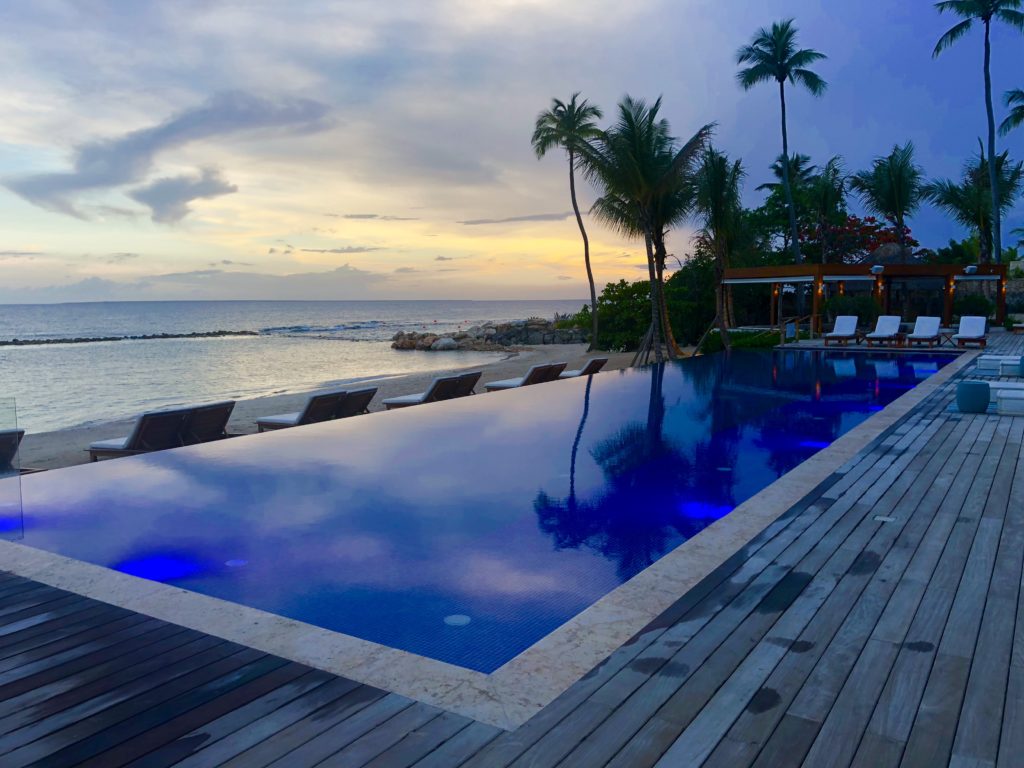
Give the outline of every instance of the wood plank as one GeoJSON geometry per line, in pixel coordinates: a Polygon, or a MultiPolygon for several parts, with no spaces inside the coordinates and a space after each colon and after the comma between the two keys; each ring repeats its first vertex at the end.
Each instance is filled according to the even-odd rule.
{"type": "Polygon", "coordinates": [[[414,768],[456,768],[477,753],[497,737],[505,732],[497,728],[482,723],[474,722],[442,744],[437,748],[414,764],[414,768]]]}
{"type": "Polygon", "coordinates": [[[438,719],[442,710],[421,703],[417,703],[405,709],[333,754],[319,764],[325,768],[360,768],[389,748],[393,746],[416,730],[428,725],[438,719]]]}
{"type": "Polygon", "coordinates": [[[442,745],[469,727],[472,721],[463,716],[448,712],[444,712],[427,724],[412,730],[396,743],[376,756],[366,764],[366,768],[407,768],[436,750],[442,745]]]}

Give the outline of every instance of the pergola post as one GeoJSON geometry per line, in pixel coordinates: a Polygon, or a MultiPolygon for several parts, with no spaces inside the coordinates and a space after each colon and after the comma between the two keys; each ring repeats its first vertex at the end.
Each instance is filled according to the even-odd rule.
{"type": "Polygon", "coordinates": [[[955,278],[951,275],[946,277],[946,281],[944,296],[943,325],[947,327],[952,327],[955,287],[955,278]]]}

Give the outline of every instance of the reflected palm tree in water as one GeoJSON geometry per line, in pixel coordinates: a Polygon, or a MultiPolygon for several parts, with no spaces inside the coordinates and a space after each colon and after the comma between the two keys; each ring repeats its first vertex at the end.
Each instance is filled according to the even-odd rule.
{"type": "Polygon", "coordinates": [[[590,385],[585,391],[583,413],[570,456],[569,493],[565,499],[555,498],[542,489],[533,502],[540,529],[551,536],[557,549],[591,549],[615,563],[618,576],[625,580],[652,564],[670,549],[706,526],[711,516],[701,518],[688,503],[700,478],[697,466],[664,431],[666,409],[663,388],[666,367],[662,364],[650,366],[651,386],[646,420],[631,423],[595,445],[589,453],[601,469],[606,481],[604,491],[595,499],[581,501],[576,495],[576,462],[589,409],[590,385]]]}

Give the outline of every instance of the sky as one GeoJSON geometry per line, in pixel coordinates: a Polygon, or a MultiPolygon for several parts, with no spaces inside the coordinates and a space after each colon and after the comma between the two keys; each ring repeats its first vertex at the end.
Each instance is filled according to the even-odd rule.
{"type": "MultiPolygon", "coordinates": [[[[838,154],[855,171],[898,143],[913,139],[928,177],[955,177],[985,131],[979,30],[933,61],[933,44],[954,21],[924,0],[718,0],[419,0],[267,1],[176,0],[172,3],[35,0],[0,5],[0,303],[169,299],[234,299],[583,298],[587,292],[579,234],[570,212],[566,158],[557,151],[538,161],[529,142],[537,112],[577,91],[610,114],[623,95],[662,100],[674,133],[685,139],[705,123],[716,122],[715,144],[746,164],[746,203],[755,205],[781,146],[777,93],[770,85],[745,93],[735,84],[735,52],[760,26],[794,16],[802,44],[829,55],[815,68],[830,84],[822,99],[796,91],[788,98],[791,148],[821,163],[838,154]]],[[[597,284],[646,274],[642,248],[588,220],[597,284]]],[[[1024,87],[1024,36],[1001,27],[993,35],[995,92],[1024,87]]],[[[922,245],[936,247],[967,233],[927,207],[909,222],[922,245]]],[[[670,250],[682,259],[691,250],[691,230],[682,227],[671,237],[670,250]]],[[[1024,158],[1024,128],[1001,142],[1015,156],[1024,158]]],[[[1024,225],[1024,205],[1017,205],[1004,229],[1024,225]]],[[[595,191],[580,183],[580,205],[589,209],[595,191]]]]}

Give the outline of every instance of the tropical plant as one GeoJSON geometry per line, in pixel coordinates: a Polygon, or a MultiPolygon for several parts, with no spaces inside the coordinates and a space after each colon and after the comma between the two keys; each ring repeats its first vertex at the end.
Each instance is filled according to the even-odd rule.
{"type": "MultiPolygon", "coordinates": [[[[693,162],[703,148],[712,130],[711,124],[704,126],[682,145],[671,135],[668,122],[659,117],[661,98],[649,106],[642,100],[627,96],[618,106],[618,119],[614,125],[588,146],[581,158],[584,171],[602,192],[594,208],[598,215],[625,233],[642,232],[648,263],[651,311],[650,329],[635,358],[636,362],[643,362],[652,352],[656,362],[663,360],[662,339],[669,340],[656,254],[656,239],[664,230],[663,217],[675,204],[666,201],[681,193],[687,184],[693,162]]],[[[676,357],[676,349],[668,343],[668,357],[676,357]]]]}
{"type": "Polygon", "coordinates": [[[805,196],[811,218],[810,239],[816,243],[819,249],[822,263],[828,263],[835,252],[836,239],[834,236],[836,227],[844,223],[847,219],[846,206],[847,180],[840,157],[832,157],[820,173],[810,178],[806,184],[806,192],[805,196]]]}
{"type": "Polygon", "coordinates": [[[803,85],[813,96],[820,96],[827,89],[827,82],[809,68],[810,65],[827,57],[814,49],[797,49],[797,31],[792,18],[759,30],[750,44],[743,47],[737,52],[737,64],[748,65],[737,73],[738,82],[745,91],[761,83],[774,81],[778,84],[781,110],[782,144],[782,183],[789,211],[790,239],[794,259],[798,264],[802,259],[799,246],[797,218],[790,175],[790,169],[785,87],[787,82],[794,86],[803,85]]]}
{"type": "Polygon", "coordinates": [[[850,178],[850,188],[858,195],[869,210],[885,218],[895,226],[903,257],[907,256],[908,244],[906,219],[913,215],[920,206],[923,190],[923,170],[914,162],[914,144],[908,141],[904,146],[895,146],[889,155],[875,158],[871,169],[859,172],[850,178]]]}
{"type": "MultiPolygon", "coordinates": [[[[806,185],[813,179],[816,169],[809,156],[799,153],[794,153],[789,159],[789,176],[791,185],[794,189],[806,185]]],[[[783,165],[784,160],[783,156],[779,156],[771,166],[771,170],[776,181],[764,183],[756,187],[756,191],[773,191],[777,189],[781,190],[785,176],[783,165]]]]}
{"type": "Polygon", "coordinates": [[[1004,103],[1010,110],[1010,114],[1005,118],[1000,127],[1000,134],[1005,135],[1024,124],[1024,89],[1015,89],[1004,93],[1004,103]]]}
{"type": "Polygon", "coordinates": [[[742,214],[741,189],[745,173],[740,160],[732,161],[724,153],[710,147],[704,152],[702,161],[695,174],[695,213],[702,228],[697,235],[714,256],[715,272],[716,319],[725,349],[729,349],[728,327],[731,313],[726,301],[723,283],[725,269],[729,267],[730,257],[741,223],[742,214]]]}
{"type": "Polygon", "coordinates": [[[591,350],[597,346],[598,332],[597,293],[590,258],[589,240],[578,205],[575,184],[575,172],[581,152],[588,142],[597,138],[601,133],[595,122],[603,116],[600,108],[590,104],[577,93],[572,94],[567,103],[554,98],[549,109],[540,113],[536,119],[535,128],[531,141],[538,159],[543,158],[548,151],[556,147],[564,149],[567,153],[569,165],[569,183],[572,206],[584,245],[584,258],[591,299],[591,350]]]}
{"type": "MultiPolygon", "coordinates": [[[[993,254],[992,203],[989,163],[981,147],[978,156],[966,163],[959,183],[948,179],[936,180],[925,185],[923,189],[923,197],[948,214],[961,225],[978,234],[980,245],[980,259],[982,263],[990,262],[993,254]]],[[[998,181],[1000,213],[1004,214],[1011,209],[1020,193],[1024,179],[1024,163],[1014,163],[1009,160],[1008,153],[1004,152],[996,158],[995,171],[998,181]]]]}
{"type": "MultiPolygon", "coordinates": [[[[962,20],[947,31],[938,41],[932,54],[936,57],[968,33],[978,21],[984,27],[984,52],[983,65],[986,113],[988,128],[988,157],[996,157],[996,127],[993,104],[991,72],[991,26],[995,19],[1024,32],[1024,13],[1020,9],[1024,0],[944,0],[935,4],[940,13],[951,12],[962,20]]],[[[994,165],[989,167],[994,256],[997,263],[1001,262],[1002,244],[999,181],[996,174],[996,169],[994,165]]]]}

